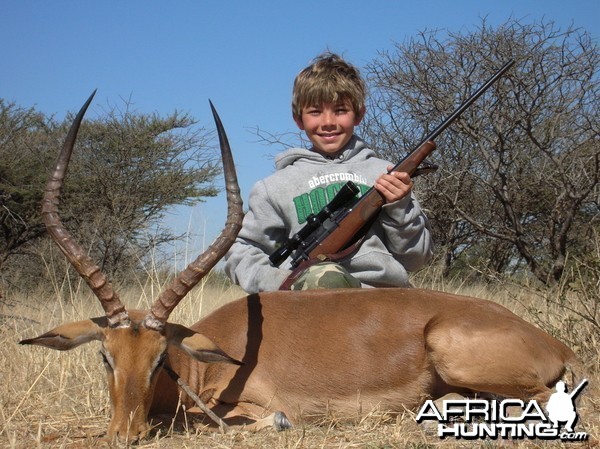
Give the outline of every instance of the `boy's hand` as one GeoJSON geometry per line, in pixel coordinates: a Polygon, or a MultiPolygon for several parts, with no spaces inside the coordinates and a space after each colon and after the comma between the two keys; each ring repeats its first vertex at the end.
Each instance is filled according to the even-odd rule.
{"type": "MultiPolygon", "coordinates": [[[[382,194],[388,204],[401,199],[408,195],[413,187],[413,183],[408,173],[392,171],[392,172],[381,175],[376,181],[374,186],[377,191],[382,194]]],[[[393,166],[388,166],[388,170],[392,170],[393,166]]]]}

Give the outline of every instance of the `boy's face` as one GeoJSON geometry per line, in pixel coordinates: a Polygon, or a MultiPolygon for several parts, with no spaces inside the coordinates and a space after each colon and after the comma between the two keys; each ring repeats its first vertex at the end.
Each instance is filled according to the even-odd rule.
{"type": "Polygon", "coordinates": [[[356,114],[349,102],[343,102],[341,103],[326,103],[316,106],[310,106],[302,108],[301,117],[294,117],[295,122],[300,129],[304,131],[314,146],[315,150],[322,154],[331,155],[336,153],[342,149],[348,142],[353,134],[354,127],[360,123],[364,114],[362,110],[360,116],[356,114]]]}

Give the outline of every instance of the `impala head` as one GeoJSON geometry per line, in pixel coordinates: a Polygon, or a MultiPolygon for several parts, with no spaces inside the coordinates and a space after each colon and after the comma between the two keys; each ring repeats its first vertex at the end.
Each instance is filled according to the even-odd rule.
{"type": "Polygon", "coordinates": [[[202,362],[219,362],[238,363],[224,353],[206,337],[183,326],[167,322],[169,315],[183,298],[223,256],[232,244],[241,226],[243,211],[235,169],[228,141],[221,122],[212,104],[211,107],[218,131],[226,183],[228,214],[225,227],[213,244],[172,281],[169,287],[159,295],[149,311],[127,310],[106,277],[64,227],[58,213],[58,202],[61,189],[81,121],[94,95],[92,94],[75,118],[61,151],[54,171],[46,187],[42,203],[42,216],[48,232],[75,269],[87,283],[98,298],[105,312],[103,317],[64,324],[36,338],[23,340],[20,344],[35,344],[59,350],[69,350],[94,339],[101,342],[101,354],[106,368],[111,402],[111,418],[108,434],[124,440],[134,440],[145,436],[149,429],[147,419],[159,372],[167,361],[167,349],[170,345],[178,347],[191,357],[202,362]]]}

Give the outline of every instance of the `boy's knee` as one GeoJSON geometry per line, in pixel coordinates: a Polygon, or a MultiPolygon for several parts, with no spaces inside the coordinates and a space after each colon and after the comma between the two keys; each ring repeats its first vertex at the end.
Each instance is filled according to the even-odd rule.
{"type": "Polygon", "coordinates": [[[355,278],[342,266],[332,262],[323,262],[312,266],[305,270],[289,289],[294,290],[330,289],[336,288],[361,288],[361,282],[355,278]]]}

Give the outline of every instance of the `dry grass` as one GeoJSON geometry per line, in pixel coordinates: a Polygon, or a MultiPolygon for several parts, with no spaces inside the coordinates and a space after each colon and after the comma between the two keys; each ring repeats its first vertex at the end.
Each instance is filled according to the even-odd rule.
{"type": "MultiPolygon", "coordinates": [[[[112,447],[105,434],[109,419],[109,403],[104,370],[97,351],[98,345],[94,343],[63,353],[36,347],[24,347],[17,344],[20,339],[37,335],[61,323],[103,314],[97,302],[79,282],[64,282],[60,290],[69,292],[65,301],[58,293],[44,292],[37,298],[6,298],[0,305],[0,362],[2,366],[0,388],[0,447],[15,448],[79,448],[112,447]]],[[[136,445],[145,448],[396,448],[404,447],[417,448],[497,447],[505,444],[489,441],[440,440],[415,423],[413,414],[407,411],[404,416],[392,417],[378,411],[372,411],[350,423],[339,423],[333,418],[325,420],[319,425],[300,425],[287,432],[262,431],[256,434],[240,432],[225,435],[205,432],[191,422],[162,428],[152,437],[136,445]]],[[[171,320],[188,325],[231,299],[241,296],[243,292],[234,287],[210,283],[196,288],[175,311],[171,320]]],[[[463,285],[460,292],[503,301],[531,321],[531,304],[537,300],[533,297],[520,297],[515,301],[515,289],[507,286],[491,291],[483,287],[466,289],[463,285]]],[[[121,295],[129,308],[146,308],[161,286],[155,281],[133,287],[121,295]]],[[[591,374],[591,384],[600,385],[596,340],[576,348],[586,362],[591,374]]],[[[573,443],[565,444],[535,440],[519,444],[528,447],[581,447],[573,443]]],[[[598,436],[600,427],[597,419],[599,407],[597,403],[589,405],[597,420],[587,421],[587,432],[598,436]]],[[[548,329],[559,328],[556,314],[548,312],[548,329]]],[[[434,283],[428,287],[453,291],[458,288],[434,283]]]]}

